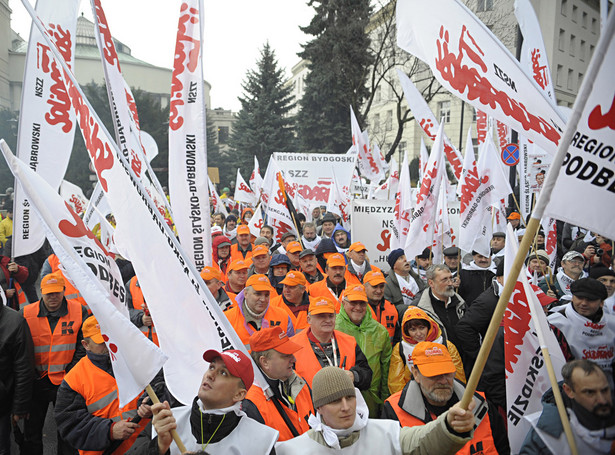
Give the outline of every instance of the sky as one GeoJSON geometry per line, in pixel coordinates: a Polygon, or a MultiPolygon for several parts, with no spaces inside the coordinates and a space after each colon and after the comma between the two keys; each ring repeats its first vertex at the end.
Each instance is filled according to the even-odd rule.
{"type": "MultiPolygon", "coordinates": [[[[299,62],[298,52],[309,38],[298,27],[308,25],[313,15],[313,9],[307,6],[307,0],[204,0],[204,30],[203,63],[204,78],[213,86],[210,93],[212,108],[230,109],[236,112],[241,108],[237,97],[242,95],[241,85],[248,70],[255,69],[263,44],[268,40],[278,59],[279,66],[285,70],[286,77],[290,77],[292,66],[299,62]]],[[[102,4],[113,36],[131,48],[133,56],[154,65],[171,68],[177,30],[180,0],[103,0],[102,4]]],[[[9,5],[12,10],[11,27],[27,41],[29,36],[31,20],[20,0],[9,0],[9,5]]],[[[80,10],[89,20],[93,18],[89,1],[81,0],[80,10]]]]}

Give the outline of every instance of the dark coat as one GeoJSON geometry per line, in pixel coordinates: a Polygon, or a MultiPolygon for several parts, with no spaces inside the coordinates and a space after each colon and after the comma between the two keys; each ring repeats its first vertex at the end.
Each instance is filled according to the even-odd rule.
{"type": "Polygon", "coordinates": [[[488,288],[492,285],[492,279],[495,275],[492,271],[487,269],[483,270],[471,270],[463,269],[459,271],[460,285],[457,292],[464,300],[469,308],[476,298],[488,288]]]}

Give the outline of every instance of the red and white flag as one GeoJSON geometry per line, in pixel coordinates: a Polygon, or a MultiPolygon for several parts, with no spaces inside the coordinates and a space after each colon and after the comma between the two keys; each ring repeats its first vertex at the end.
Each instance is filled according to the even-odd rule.
{"type": "Polygon", "coordinates": [[[219,195],[216,190],[215,186],[208,176],[208,184],[209,196],[211,201],[211,205],[214,213],[220,212],[227,216],[228,212],[219,195]]]}
{"type": "Polygon", "coordinates": [[[556,270],[557,256],[557,233],[556,220],[553,218],[544,218],[540,221],[543,229],[545,241],[545,250],[549,257],[549,266],[553,272],[556,270]]]}
{"type": "MultiPolygon", "coordinates": [[[[70,101],[62,80],[62,70],[53,60],[49,47],[36,26],[32,25],[29,38],[24,73],[17,145],[17,157],[27,164],[47,181],[56,193],[67,169],[73,144],[75,123],[75,117],[70,108],[70,101]]],[[[79,0],[38,0],[36,7],[37,14],[67,63],[72,67],[74,59],[76,26],[79,0]]],[[[35,252],[43,245],[45,238],[43,229],[37,217],[32,215],[29,202],[17,182],[14,195],[13,242],[12,255],[18,257],[35,252]]]]}
{"type": "Polygon", "coordinates": [[[409,231],[412,212],[415,200],[412,196],[412,190],[408,163],[407,150],[402,161],[401,172],[397,191],[395,194],[395,208],[394,206],[395,221],[398,235],[392,239],[391,249],[403,248],[405,244],[409,231]]]}
{"type": "MultiPolygon", "coordinates": [[[[508,437],[510,442],[511,453],[517,454],[530,428],[529,424],[524,417],[542,410],[541,396],[551,387],[541,348],[546,346],[549,351],[557,379],[561,380],[561,367],[566,363],[558,343],[550,328],[536,293],[543,293],[539,288],[530,288],[525,267],[522,267],[502,322],[504,328],[508,437]],[[542,341],[537,334],[537,330],[540,330],[542,341]]],[[[507,239],[505,248],[504,275],[506,281],[518,249],[518,242],[510,223],[507,228],[507,239]]]]}
{"type": "MultiPolygon", "coordinates": [[[[52,41],[48,38],[47,42],[57,61],[62,64],[63,75],[71,101],[72,107],[78,118],[85,144],[102,187],[110,204],[117,222],[115,238],[116,244],[124,257],[130,257],[156,326],[161,348],[169,358],[165,370],[165,382],[172,394],[183,404],[191,403],[200,384],[204,368],[202,356],[204,350],[211,348],[220,350],[239,349],[247,353],[243,344],[213,298],[196,269],[154,205],[141,183],[136,177],[129,164],[90,105],[52,41]]],[[[23,3],[38,28],[44,33],[44,28],[28,2],[23,3]]],[[[256,370],[257,382],[267,388],[266,382],[256,370]]]]}
{"type": "Polygon", "coordinates": [[[400,177],[397,162],[392,156],[389,166],[389,176],[385,182],[374,191],[373,195],[374,199],[390,199],[395,196],[398,190],[399,183],[400,177]]]}
{"type": "Polygon", "coordinates": [[[254,156],[254,168],[252,172],[249,180],[249,184],[252,190],[256,195],[260,195],[262,189],[263,183],[263,179],[260,174],[260,168],[258,160],[256,156],[254,156]]]}
{"type": "Polygon", "coordinates": [[[478,144],[480,145],[484,143],[488,130],[489,132],[488,118],[487,114],[483,111],[477,108],[476,111],[476,118],[477,140],[478,144]]]}
{"type": "Polygon", "coordinates": [[[38,216],[51,245],[74,285],[79,289],[99,323],[101,330],[109,351],[114,373],[118,386],[120,406],[124,406],[142,393],[145,388],[162,367],[167,359],[163,352],[142,334],[140,330],[130,321],[126,303],[126,293],[118,267],[114,260],[96,239],[93,233],[87,229],[82,220],[45,180],[12,154],[4,141],[0,141],[3,153],[13,173],[21,183],[34,211],[38,216]]]}
{"type": "Polygon", "coordinates": [[[350,220],[350,193],[348,187],[342,187],[336,178],[335,171],[333,171],[333,182],[330,188],[329,197],[327,204],[327,210],[330,212],[340,216],[342,225],[347,227],[350,220]]]}
{"type": "Polygon", "coordinates": [[[277,221],[279,228],[275,233],[278,238],[284,233],[291,230],[297,234],[294,228],[294,223],[291,215],[288,209],[285,191],[287,187],[285,184],[282,172],[277,165],[275,159],[270,159],[268,170],[271,169],[272,173],[275,177],[270,187],[267,186],[267,179],[263,188],[263,194],[266,193],[269,195],[266,212],[267,222],[275,226],[277,221]]]}
{"type": "Polygon", "coordinates": [[[249,220],[248,226],[250,230],[250,233],[256,237],[259,237],[261,228],[265,225],[260,204],[255,208],[253,217],[249,220]]]}
{"type": "MultiPolygon", "coordinates": [[[[408,104],[415,118],[427,136],[434,142],[436,137],[435,133],[439,128],[440,124],[424,99],[410,78],[403,72],[398,69],[397,73],[408,104]]],[[[462,159],[461,154],[457,151],[445,134],[443,138],[444,144],[444,152],[453,169],[456,178],[459,179],[462,167],[462,159]]]]}
{"type": "Polygon", "coordinates": [[[441,123],[433,146],[417,198],[417,205],[411,217],[410,228],[404,246],[406,257],[412,258],[419,254],[427,247],[432,245],[437,212],[437,204],[442,181],[446,173],[444,159],[443,125],[441,123]]]}
{"type": "Polygon", "coordinates": [[[419,158],[419,181],[422,181],[424,173],[425,172],[429,157],[426,146],[424,142],[423,137],[421,137],[420,149],[419,158]]]}
{"type": "Polygon", "coordinates": [[[426,9],[420,0],[403,0],[397,2],[397,42],[400,47],[428,64],[437,80],[451,93],[498,120],[510,126],[536,143],[549,153],[554,154],[565,125],[564,119],[543,92],[537,89],[532,79],[527,76],[514,56],[470,10],[458,0],[433,0],[426,9]]]}
{"type": "Polygon", "coordinates": [[[243,178],[240,173],[240,169],[238,167],[237,172],[235,190],[234,196],[234,200],[238,202],[243,202],[249,204],[253,206],[257,204],[258,199],[257,195],[250,189],[243,178]]]}
{"type": "Polygon", "coordinates": [[[211,263],[212,256],[210,210],[208,191],[206,136],[206,109],[202,63],[203,15],[203,0],[183,0],[180,9],[171,91],[169,126],[169,192],[175,226],[183,247],[198,270],[211,263]]]}
{"type": "Polygon", "coordinates": [[[432,246],[432,260],[434,264],[443,263],[443,249],[453,246],[454,239],[455,237],[452,231],[450,223],[448,211],[447,184],[447,179],[443,177],[441,184],[440,193],[438,199],[436,221],[434,233],[434,238],[432,246]]]}
{"type": "Polygon", "coordinates": [[[382,178],[384,172],[372,155],[370,148],[367,132],[362,132],[351,105],[350,108],[351,125],[352,137],[352,142],[357,154],[357,162],[361,175],[377,184],[382,178]]]}
{"type": "MultiPolygon", "coordinates": [[[[550,200],[545,209],[544,215],[584,227],[612,239],[615,238],[615,217],[605,216],[604,209],[615,207],[615,87],[612,76],[615,71],[615,14],[610,14],[605,32],[602,36],[597,48],[604,42],[606,47],[603,61],[597,70],[596,77],[590,81],[585,79],[582,87],[589,83],[594,85],[587,98],[577,97],[571,118],[577,118],[580,112],[580,120],[567,126],[575,131],[570,144],[562,144],[557,154],[565,155],[561,169],[551,168],[549,172],[558,172],[556,180],[550,192],[550,200]]],[[[542,191],[543,193],[551,181],[548,175],[542,191]]],[[[590,68],[596,57],[595,53],[590,68]]]]}
{"type": "Polygon", "coordinates": [[[81,188],[65,180],[63,180],[60,186],[59,192],[62,197],[66,202],[70,204],[72,209],[79,215],[83,215],[89,203],[88,199],[85,196],[81,188]]]}

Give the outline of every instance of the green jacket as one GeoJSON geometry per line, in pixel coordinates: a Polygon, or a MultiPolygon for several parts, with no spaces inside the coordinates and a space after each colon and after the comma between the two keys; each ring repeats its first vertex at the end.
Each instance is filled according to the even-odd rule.
{"type": "Polygon", "coordinates": [[[388,332],[385,327],[372,318],[371,313],[368,309],[359,326],[355,325],[350,319],[342,306],[339,313],[336,317],[336,329],[353,337],[366,357],[373,374],[370,388],[362,392],[369,409],[370,417],[375,418],[379,417],[380,407],[390,394],[388,387],[388,373],[392,349],[388,332]]]}

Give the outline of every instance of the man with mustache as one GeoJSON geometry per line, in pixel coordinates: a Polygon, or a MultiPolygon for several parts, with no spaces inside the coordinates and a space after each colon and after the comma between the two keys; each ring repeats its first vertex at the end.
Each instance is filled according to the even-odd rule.
{"type": "Polygon", "coordinates": [[[322,280],[310,285],[309,291],[311,297],[324,297],[329,298],[337,302],[335,308],[337,313],[339,312],[340,304],[338,300],[346,287],[345,272],[346,274],[346,262],[343,255],[339,253],[334,253],[329,256],[325,270],[326,277],[322,280]]]}
{"type": "Polygon", "coordinates": [[[472,303],[482,292],[491,286],[492,280],[495,274],[496,267],[490,257],[484,256],[476,251],[472,251],[472,261],[468,264],[463,264],[459,274],[460,283],[457,292],[464,300],[469,307],[472,303]]]}
{"type": "MultiPolygon", "coordinates": [[[[581,359],[569,362],[562,367],[563,387],[563,396],[579,454],[591,454],[610,453],[615,427],[615,416],[613,412],[612,393],[605,374],[599,366],[589,360],[581,359]]],[[[543,397],[543,411],[526,417],[533,427],[528,434],[520,450],[520,454],[554,454],[563,455],[571,453],[554,400],[553,392],[550,388],[543,397]]]]}
{"type": "MultiPolygon", "coordinates": [[[[384,418],[398,420],[402,427],[412,427],[424,425],[435,420],[461,400],[465,390],[463,384],[454,380],[456,368],[446,347],[442,344],[430,342],[422,342],[417,344],[412,353],[413,364],[412,369],[413,380],[409,381],[401,391],[394,394],[386,400],[382,414],[384,418]]],[[[473,437],[458,453],[508,454],[510,450],[503,420],[495,406],[489,404],[481,392],[475,392],[473,397],[475,422],[473,437]]]]}

